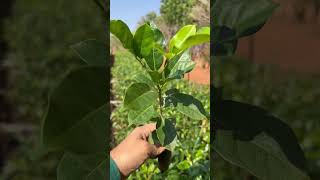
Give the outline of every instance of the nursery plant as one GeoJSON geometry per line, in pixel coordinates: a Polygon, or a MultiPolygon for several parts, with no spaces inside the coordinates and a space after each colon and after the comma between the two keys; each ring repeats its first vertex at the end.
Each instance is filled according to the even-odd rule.
{"type": "Polygon", "coordinates": [[[210,41],[210,27],[203,27],[197,30],[196,25],[187,25],[182,27],[167,43],[161,31],[157,28],[155,24],[148,22],[139,27],[134,34],[129,29],[127,25],[122,20],[112,20],[110,24],[110,32],[119,39],[123,46],[125,48],[134,55],[135,59],[139,62],[146,73],[142,73],[135,76],[135,83],[131,84],[126,90],[123,103],[128,112],[128,121],[129,125],[137,126],[152,122],[156,123],[156,129],[149,138],[150,143],[157,144],[166,147],[166,151],[158,157],[160,170],[164,171],[168,168],[171,152],[174,148],[177,137],[177,133],[174,122],[176,118],[167,116],[166,110],[175,110],[194,120],[201,120],[209,117],[208,113],[206,113],[201,102],[192,96],[187,94],[182,93],[177,89],[168,89],[167,86],[169,82],[183,78],[185,74],[193,70],[195,64],[192,60],[189,51],[191,47],[210,41]]]}
{"type": "MultiPolygon", "coordinates": [[[[285,123],[262,108],[252,105],[230,100],[223,99],[223,87],[214,87],[214,73],[211,73],[211,104],[211,113],[214,115],[211,123],[214,134],[211,141],[213,150],[227,161],[234,165],[244,168],[254,176],[260,179],[267,180],[304,180],[310,179],[306,173],[306,160],[303,152],[292,129],[285,123]]],[[[278,5],[269,0],[231,0],[227,1],[223,0],[215,0],[211,8],[212,18],[212,47],[211,52],[212,60],[211,62],[213,67],[216,59],[226,59],[225,57],[234,55],[237,45],[238,39],[255,33],[261,29],[278,5]]]]}

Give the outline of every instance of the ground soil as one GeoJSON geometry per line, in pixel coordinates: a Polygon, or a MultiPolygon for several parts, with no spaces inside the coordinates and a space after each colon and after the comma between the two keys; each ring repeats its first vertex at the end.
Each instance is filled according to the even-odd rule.
{"type": "Polygon", "coordinates": [[[193,60],[196,62],[196,67],[189,73],[185,75],[185,79],[192,81],[199,84],[210,84],[210,68],[209,63],[199,58],[193,60]]]}

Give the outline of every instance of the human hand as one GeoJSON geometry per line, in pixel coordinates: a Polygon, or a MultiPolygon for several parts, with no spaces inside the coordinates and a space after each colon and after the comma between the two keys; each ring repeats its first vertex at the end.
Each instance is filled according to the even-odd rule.
{"type": "Polygon", "coordinates": [[[148,124],[134,129],[118,146],[111,150],[110,155],[117,165],[119,170],[123,177],[127,177],[130,173],[139,168],[147,159],[151,158],[155,158],[162,153],[166,149],[163,147],[158,147],[148,142],[148,138],[152,131],[156,130],[156,123],[151,123],[153,124],[148,124]]]}

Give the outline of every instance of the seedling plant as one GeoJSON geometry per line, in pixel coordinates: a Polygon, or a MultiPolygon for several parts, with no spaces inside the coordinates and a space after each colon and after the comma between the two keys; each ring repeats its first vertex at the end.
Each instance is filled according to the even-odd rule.
{"type": "Polygon", "coordinates": [[[135,59],[139,62],[146,73],[139,74],[134,77],[135,82],[128,87],[125,93],[124,102],[124,106],[128,111],[128,119],[129,125],[137,126],[152,122],[156,123],[156,129],[149,138],[149,142],[166,147],[167,151],[159,157],[160,169],[165,171],[169,166],[170,152],[174,148],[177,137],[177,132],[174,124],[175,118],[167,116],[166,109],[175,110],[194,120],[203,120],[209,117],[205,111],[201,102],[192,96],[187,94],[182,93],[177,89],[168,89],[168,83],[174,80],[179,80],[183,78],[185,74],[193,70],[196,64],[192,60],[190,54],[190,48],[197,45],[210,41],[210,27],[203,27],[197,30],[196,25],[187,25],[181,28],[167,43],[161,31],[157,28],[155,24],[148,22],[139,27],[134,34],[130,32],[128,27],[122,20],[112,20],[110,26],[110,32],[119,39],[123,46],[125,48],[134,55],[135,59]]]}

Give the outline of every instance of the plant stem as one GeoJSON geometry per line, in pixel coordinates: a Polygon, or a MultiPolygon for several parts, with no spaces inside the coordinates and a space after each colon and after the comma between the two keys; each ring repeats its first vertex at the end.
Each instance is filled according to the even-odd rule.
{"type": "Polygon", "coordinates": [[[162,97],[162,87],[159,85],[157,85],[158,92],[159,104],[160,116],[162,117],[163,112],[162,111],[163,100],[162,97]]]}

